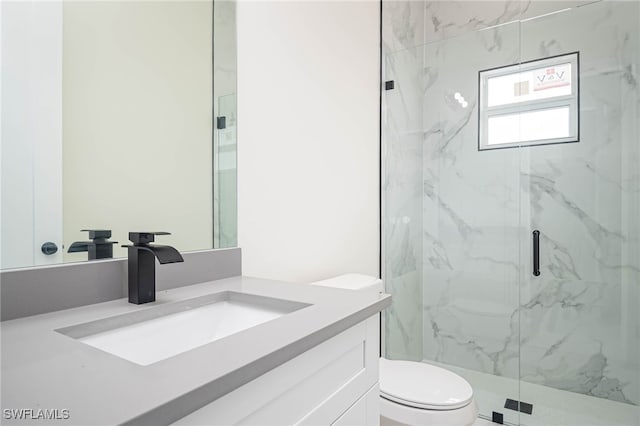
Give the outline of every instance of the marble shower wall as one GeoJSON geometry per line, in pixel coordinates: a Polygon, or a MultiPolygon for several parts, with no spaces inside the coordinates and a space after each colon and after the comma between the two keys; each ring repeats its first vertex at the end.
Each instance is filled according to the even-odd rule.
{"type": "Polygon", "coordinates": [[[640,74],[640,3],[635,2],[601,2],[544,18],[523,22],[521,26],[522,60],[527,60],[574,51],[580,51],[580,143],[522,150],[521,184],[522,192],[522,222],[541,232],[541,276],[533,277],[527,261],[522,277],[520,316],[521,328],[521,378],[527,381],[576,392],[633,404],[640,405],[640,231],[640,134],[639,130],[640,74]]]}
{"type": "Polygon", "coordinates": [[[495,26],[502,25],[573,7],[586,5],[598,0],[466,0],[442,0],[438,1],[424,1],[424,44],[461,35],[495,26]]]}
{"type": "Polygon", "coordinates": [[[383,2],[384,80],[395,80],[396,89],[384,93],[383,141],[385,160],[385,282],[395,299],[386,323],[386,352],[389,357],[430,360],[637,405],[640,401],[640,158],[639,19],[638,2],[446,2],[383,2]],[[580,50],[581,70],[581,142],[572,144],[477,152],[477,112],[478,70],[580,50]],[[541,277],[531,275],[531,230],[541,230],[541,277]],[[569,11],[534,19],[526,19],[581,4],[569,11]],[[455,93],[462,94],[470,105],[465,109],[454,98],[455,93]],[[416,43],[420,30],[426,43],[416,43]]]}

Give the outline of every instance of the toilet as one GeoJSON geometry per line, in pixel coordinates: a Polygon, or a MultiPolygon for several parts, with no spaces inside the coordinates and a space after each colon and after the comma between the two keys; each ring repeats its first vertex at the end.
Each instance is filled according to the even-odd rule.
{"type": "MultiPolygon", "coordinates": [[[[380,402],[380,424],[384,426],[419,425],[446,426],[464,426],[473,424],[478,414],[477,406],[473,398],[473,390],[470,384],[462,377],[443,368],[421,362],[381,359],[379,364],[380,402]]],[[[311,284],[367,292],[383,292],[383,285],[380,279],[360,274],[345,274],[333,278],[315,282],[311,284]]]]}

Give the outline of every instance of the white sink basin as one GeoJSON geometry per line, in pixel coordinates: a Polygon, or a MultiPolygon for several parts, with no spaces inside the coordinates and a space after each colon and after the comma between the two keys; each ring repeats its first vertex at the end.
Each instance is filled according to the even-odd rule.
{"type": "Polygon", "coordinates": [[[272,320],[309,305],[301,303],[235,292],[226,291],[180,302],[172,303],[132,313],[58,330],[60,333],[73,337],[86,344],[141,365],[148,365],[163,360],[272,320]]]}

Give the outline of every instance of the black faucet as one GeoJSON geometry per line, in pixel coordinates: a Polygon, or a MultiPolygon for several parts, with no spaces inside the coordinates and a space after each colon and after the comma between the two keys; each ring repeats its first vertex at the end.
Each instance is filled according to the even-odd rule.
{"type": "Polygon", "coordinates": [[[160,245],[150,245],[154,240],[155,235],[170,235],[170,233],[164,232],[129,232],[129,240],[134,244],[122,246],[128,248],[128,287],[129,303],[141,304],[155,301],[155,258],[157,257],[160,264],[183,262],[185,260],[176,249],[170,246],[160,245]]]}
{"type": "Polygon", "coordinates": [[[108,241],[112,234],[110,230],[92,230],[84,229],[80,231],[89,231],[89,238],[93,241],[78,241],[72,243],[68,250],[69,253],[87,251],[89,260],[113,258],[113,244],[117,244],[117,241],[108,241]]]}

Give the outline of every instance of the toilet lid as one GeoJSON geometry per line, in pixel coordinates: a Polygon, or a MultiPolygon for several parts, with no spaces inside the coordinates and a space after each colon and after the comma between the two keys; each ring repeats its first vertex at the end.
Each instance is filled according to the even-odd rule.
{"type": "Polygon", "coordinates": [[[381,396],[395,402],[417,408],[436,410],[450,410],[464,407],[472,401],[473,391],[469,383],[458,375],[445,369],[421,362],[388,360],[381,357],[380,362],[380,388],[381,396]]]}

